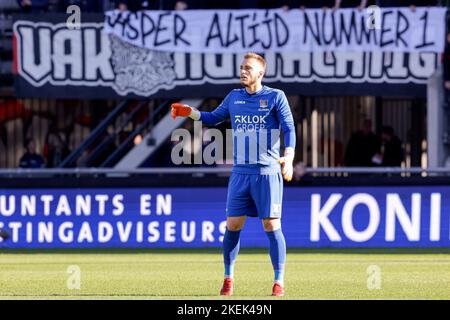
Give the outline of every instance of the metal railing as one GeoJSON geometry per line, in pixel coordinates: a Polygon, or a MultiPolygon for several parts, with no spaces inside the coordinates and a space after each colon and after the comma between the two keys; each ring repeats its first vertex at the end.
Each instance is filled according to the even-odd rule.
{"type": "Polygon", "coordinates": [[[82,154],[89,147],[105,132],[107,128],[116,118],[119,115],[127,109],[131,101],[125,100],[118,105],[98,126],[94,129],[86,140],[76,149],[61,163],[59,167],[62,168],[72,165],[82,154]]]}
{"type": "Polygon", "coordinates": [[[132,144],[133,140],[138,134],[142,134],[146,129],[151,129],[151,124],[155,122],[160,112],[166,110],[167,106],[170,102],[169,100],[159,104],[156,110],[152,110],[150,114],[141,123],[134,125],[133,122],[137,117],[149,104],[151,100],[135,101],[125,100],[118,105],[90,134],[86,140],[76,149],[60,164],[59,168],[82,167],[105,167],[112,166],[127,150],[132,144]],[[117,141],[121,133],[125,133],[127,127],[133,123],[133,131],[128,133],[124,141],[119,142],[118,146],[115,146],[115,142],[117,141]],[[103,156],[105,149],[114,145],[114,150],[106,159],[102,160],[97,164],[94,164],[103,156]],[[120,124],[114,124],[121,115],[125,115],[124,119],[121,119],[120,124]],[[110,126],[114,126],[110,133],[108,130],[110,126]],[[89,153],[84,155],[85,151],[89,153]]]}
{"type": "MultiPolygon", "coordinates": [[[[83,175],[91,176],[102,175],[115,176],[150,175],[154,174],[161,175],[184,174],[222,174],[231,173],[232,167],[217,168],[199,167],[180,167],[176,168],[158,167],[153,168],[122,169],[104,168],[62,168],[40,169],[0,169],[0,178],[27,177],[36,177],[62,175],[72,175],[76,176],[83,175]]],[[[406,168],[388,167],[380,167],[376,168],[368,167],[346,167],[324,168],[313,168],[307,167],[304,174],[373,174],[377,175],[400,174],[435,174],[450,175],[450,167],[423,168],[417,167],[406,168]]]]}
{"type": "Polygon", "coordinates": [[[127,114],[125,118],[120,125],[116,126],[112,134],[110,134],[97,145],[88,156],[83,159],[82,166],[89,166],[90,163],[100,157],[102,153],[109,145],[113,144],[116,138],[129,124],[134,118],[148,103],[148,101],[142,101],[129,113],[127,114]]]}
{"type": "Polygon", "coordinates": [[[135,128],[133,132],[131,132],[125,140],[118,146],[114,152],[110,154],[107,158],[100,166],[101,168],[112,166],[119,158],[130,145],[132,144],[133,140],[137,135],[142,133],[144,129],[148,128],[150,124],[155,122],[155,118],[161,111],[165,110],[170,103],[170,101],[166,101],[159,105],[154,112],[153,112],[147,117],[145,121],[135,128]]]}

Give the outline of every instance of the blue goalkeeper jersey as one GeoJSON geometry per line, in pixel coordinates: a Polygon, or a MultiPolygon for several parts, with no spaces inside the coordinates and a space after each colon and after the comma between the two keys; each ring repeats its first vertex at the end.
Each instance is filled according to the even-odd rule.
{"type": "Polygon", "coordinates": [[[296,139],[293,118],[287,99],[283,91],[264,86],[257,93],[249,94],[244,88],[232,90],[215,110],[211,112],[201,112],[200,120],[205,124],[215,126],[230,117],[233,131],[233,153],[234,161],[233,172],[256,174],[270,174],[280,172],[280,165],[278,161],[280,154],[280,130],[283,134],[285,147],[295,148],[296,139]]]}

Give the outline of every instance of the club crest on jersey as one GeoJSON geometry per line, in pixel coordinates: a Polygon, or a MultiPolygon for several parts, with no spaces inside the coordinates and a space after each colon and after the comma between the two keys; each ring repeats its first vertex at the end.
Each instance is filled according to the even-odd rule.
{"type": "Polygon", "coordinates": [[[268,106],[268,100],[260,100],[260,108],[267,108],[268,106]]]}

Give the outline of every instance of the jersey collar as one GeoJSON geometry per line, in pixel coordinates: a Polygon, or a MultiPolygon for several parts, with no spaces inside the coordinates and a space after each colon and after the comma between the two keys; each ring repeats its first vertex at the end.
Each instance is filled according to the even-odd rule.
{"type": "Polygon", "coordinates": [[[266,86],[264,85],[262,85],[261,89],[251,94],[244,88],[245,93],[249,96],[254,96],[262,93],[266,88],[266,86]]]}

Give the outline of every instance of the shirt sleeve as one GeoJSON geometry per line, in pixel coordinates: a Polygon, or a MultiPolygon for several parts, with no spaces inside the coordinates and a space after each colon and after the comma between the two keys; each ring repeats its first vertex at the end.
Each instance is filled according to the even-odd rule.
{"type": "Polygon", "coordinates": [[[27,161],[25,157],[26,156],[22,156],[19,161],[19,167],[22,168],[27,168],[28,166],[27,161]]]}
{"type": "Polygon", "coordinates": [[[290,147],[295,149],[296,143],[296,138],[294,122],[290,107],[287,99],[283,91],[279,93],[277,99],[277,104],[276,108],[278,120],[280,121],[281,127],[282,132],[284,137],[285,148],[290,147]]]}
{"type": "Polygon", "coordinates": [[[212,126],[215,126],[219,124],[225,120],[229,118],[229,104],[231,93],[229,93],[222,102],[216,109],[211,112],[201,112],[200,115],[200,120],[205,123],[204,124],[212,126]]]}

